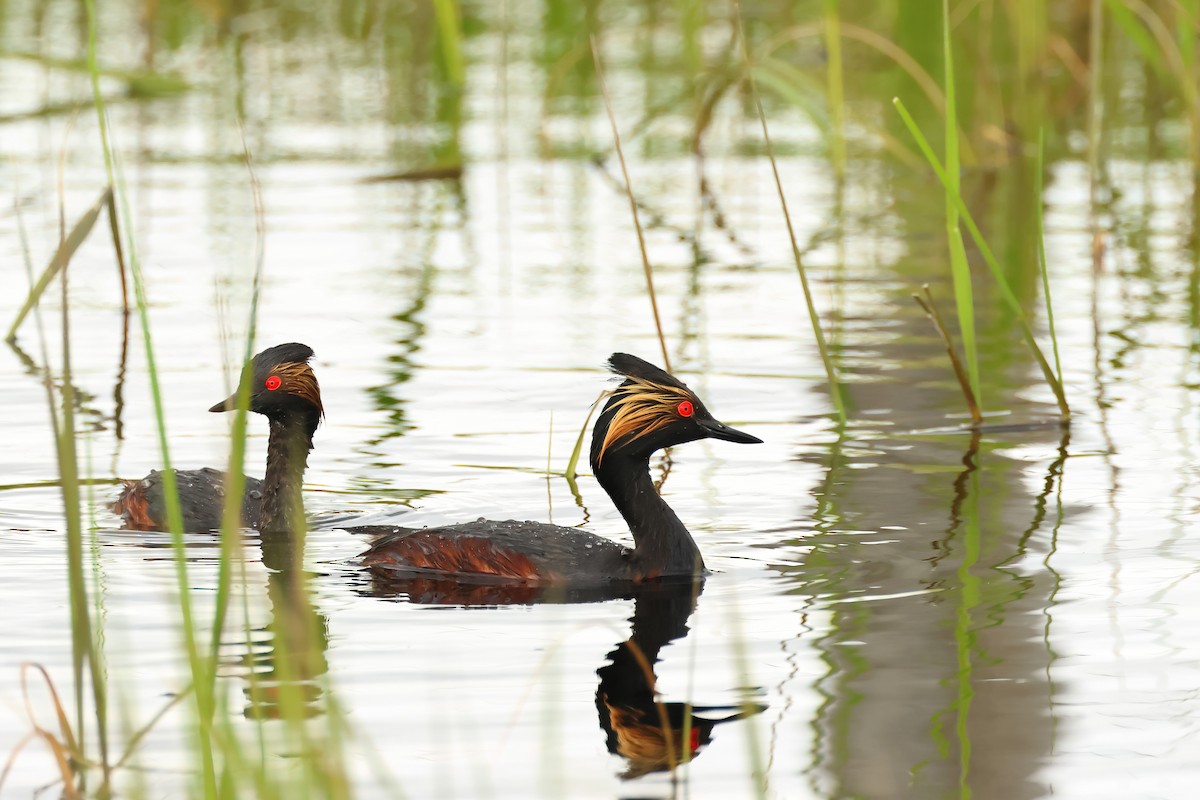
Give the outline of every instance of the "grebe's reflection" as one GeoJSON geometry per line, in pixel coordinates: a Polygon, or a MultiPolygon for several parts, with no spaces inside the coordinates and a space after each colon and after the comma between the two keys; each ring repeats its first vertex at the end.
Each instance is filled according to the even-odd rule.
{"type": "Polygon", "coordinates": [[[262,564],[268,569],[267,586],[271,612],[269,625],[255,630],[248,646],[246,661],[251,673],[244,691],[247,699],[246,716],[255,718],[310,717],[322,713],[321,702],[323,691],[319,678],[327,672],[328,627],[326,618],[309,599],[307,575],[303,570],[300,547],[290,535],[261,534],[262,564]]]}
{"type": "Polygon", "coordinates": [[[627,780],[658,771],[667,771],[696,757],[713,738],[715,726],[765,711],[763,705],[694,706],[684,702],[662,702],[657,695],[655,667],[663,647],[684,637],[704,583],[688,580],[637,585],[629,584],[574,588],[529,586],[504,583],[467,584],[429,578],[382,579],[375,575],[365,593],[419,604],[456,605],[469,607],[592,602],[632,598],[635,603],[630,636],[608,654],[609,663],[596,670],[600,680],[595,697],[599,723],[606,736],[608,751],[625,759],[628,765],[620,777],[627,780]]]}
{"type": "Polygon", "coordinates": [[[600,681],[595,697],[601,727],[606,733],[608,750],[626,760],[627,767],[620,777],[630,780],[652,772],[672,770],[677,764],[692,760],[712,739],[714,728],[719,724],[743,718],[766,710],[762,705],[723,706],[693,706],[687,703],[661,701],[656,690],[655,668],[662,648],[689,633],[687,623],[695,607],[701,584],[694,587],[689,583],[644,587],[636,594],[631,636],[608,654],[610,663],[598,670],[600,681]]]}

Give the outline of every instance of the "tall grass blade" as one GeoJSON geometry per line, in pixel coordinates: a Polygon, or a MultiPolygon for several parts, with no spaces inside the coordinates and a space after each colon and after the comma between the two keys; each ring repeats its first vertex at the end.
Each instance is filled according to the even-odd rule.
{"type": "MultiPolygon", "coordinates": [[[[127,271],[123,247],[120,234],[118,213],[114,194],[110,185],[108,192],[107,214],[110,225],[110,232],[117,264],[121,287],[123,313],[126,318],[125,329],[126,334],[123,341],[127,343],[128,317],[130,313],[127,271]]],[[[121,364],[125,364],[125,349],[123,345],[121,364]]]]}
{"type": "MultiPolygon", "coordinates": [[[[1010,286],[998,262],[974,220],[960,194],[955,191],[953,198],[961,218],[996,282],[1002,297],[1017,320],[1020,331],[1039,365],[1045,378],[1056,398],[1064,423],[1070,419],[1070,411],[1062,385],[1038,345],[1031,326],[1018,298],[1010,286]]],[[[929,163],[944,186],[950,186],[945,170],[901,100],[894,97],[893,103],[929,163]]]]}
{"type": "Polygon", "coordinates": [[[847,418],[841,385],[834,365],[829,353],[804,266],[774,153],[764,109],[755,79],[751,55],[746,39],[740,1],[734,0],[737,34],[746,66],[746,73],[759,118],[765,147],[771,167],[787,231],[818,350],[827,375],[831,397],[840,427],[846,426],[847,418]]]}
{"type": "Polygon", "coordinates": [[[462,34],[462,27],[459,8],[455,0],[433,0],[438,32],[438,39],[447,76],[452,83],[461,87],[465,82],[466,68],[461,44],[462,34]]]}
{"type": "Polygon", "coordinates": [[[32,668],[42,675],[42,679],[46,684],[46,689],[50,694],[50,705],[54,706],[55,721],[59,723],[59,733],[66,751],[81,756],[78,739],[71,728],[71,722],[67,717],[66,709],[62,708],[62,700],[59,696],[59,690],[54,684],[54,680],[41,664],[26,661],[20,668],[20,693],[25,701],[25,714],[36,730],[42,729],[34,714],[34,704],[30,701],[29,686],[29,673],[32,668]]]}
{"type": "Polygon", "coordinates": [[[121,174],[115,159],[104,102],[100,87],[100,72],[97,60],[98,21],[95,0],[84,0],[87,28],[87,60],[108,182],[119,202],[118,230],[123,219],[127,245],[125,249],[133,284],[148,373],[161,457],[165,508],[168,528],[171,534],[176,570],[176,582],[183,642],[192,676],[197,712],[196,740],[201,762],[200,777],[205,798],[216,797],[217,786],[211,727],[213,702],[205,672],[207,665],[198,645],[190,595],[191,590],[183,534],[183,524],[175,473],[171,468],[164,407],[150,327],[146,290],[130,227],[132,217],[121,174]]]}
{"type": "Polygon", "coordinates": [[[956,307],[971,389],[977,402],[981,400],[979,367],[974,316],[972,279],[961,234],[958,213],[954,198],[959,194],[960,166],[954,65],[948,0],[942,0],[942,39],[944,67],[944,93],[946,104],[944,117],[946,178],[945,185],[945,221],[956,307]]]}
{"type": "Polygon", "coordinates": [[[1045,246],[1044,213],[1045,208],[1044,197],[1044,158],[1045,132],[1043,127],[1039,132],[1038,152],[1035,177],[1035,192],[1037,231],[1037,245],[1039,264],[1043,287],[1043,293],[1046,310],[1048,328],[1054,359],[1055,372],[1060,386],[1064,383],[1059,349],[1057,341],[1045,246]]]}
{"type": "Polygon", "coordinates": [[[218,574],[217,592],[209,653],[208,678],[215,682],[221,637],[230,598],[231,579],[234,560],[242,556],[241,511],[245,485],[244,465],[251,383],[251,363],[255,350],[257,319],[265,257],[265,214],[261,188],[246,141],[244,128],[239,120],[243,157],[249,178],[255,219],[255,258],[246,336],[237,386],[236,408],[233,416],[230,453],[226,475],[226,501],[222,513],[221,536],[222,557],[218,574]]]}
{"type": "Polygon", "coordinates": [[[584,439],[590,427],[590,422],[595,411],[603,400],[610,394],[610,390],[603,390],[590,407],[585,420],[579,432],[565,471],[565,479],[573,486],[577,476],[577,467],[581,455],[584,439]]]}
{"type": "MultiPolygon", "coordinates": [[[[76,449],[75,392],[73,381],[70,341],[69,288],[66,271],[67,262],[63,260],[60,284],[62,308],[61,325],[62,353],[61,423],[56,427],[56,445],[67,534],[67,569],[72,641],[72,661],[80,743],[82,747],[85,671],[92,690],[92,701],[106,786],[108,781],[106,681],[93,632],[84,563],[84,548],[78,456],[76,449]]],[[[105,201],[104,197],[94,208],[97,215],[105,201]]]]}
{"type": "Polygon", "coordinates": [[[836,178],[839,183],[844,179],[846,163],[846,148],[844,122],[845,115],[843,69],[840,23],[838,0],[824,0],[824,39],[827,58],[827,83],[831,124],[830,150],[836,178]]]}
{"type": "Polygon", "coordinates": [[[34,285],[7,332],[6,341],[11,343],[15,340],[18,329],[28,315],[38,303],[42,295],[52,280],[67,264],[91,232],[102,209],[109,205],[112,197],[111,186],[102,193],[100,197],[79,219],[69,233],[60,243],[49,263],[34,285]]]}
{"type": "Polygon", "coordinates": [[[1167,80],[1172,76],[1164,54],[1155,42],[1153,34],[1143,25],[1139,23],[1138,16],[1132,8],[1129,0],[1104,0],[1114,24],[1128,40],[1134,44],[1139,52],[1159,76],[1167,80]]]}
{"type": "MultiPolygon", "coordinates": [[[[1092,219],[1094,224],[1094,212],[1098,199],[1099,158],[1102,134],[1103,96],[1102,89],[1104,0],[1092,0],[1089,21],[1089,77],[1088,140],[1089,192],[1092,219]]],[[[1093,240],[1098,235],[1098,231],[1093,230],[1093,240]]]]}
{"type": "MultiPolygon", "coordinates": [[[[1162,77],[1173,82],[1180,98],[1185,104],[1189,119],[1189,153],[1193,160],[1200,160],[1200,87],[1197,83],[1192,65],[1181,50],[1179,43],[1161,15],[1141,0],[1110,0],[1110,6],[1120,6],[1120,12],[1114,9],[1113,17],[1122,28],[1138,45],[1143,55],[1162,77]],[[1127,18],[1128,14],[1135,14],[1140,22],[1127,18]]],[[[1186,18],[1186,9],[1176,6],[1180,16],[1186,18]]]]}
{"type": "Polygon", "coordinates": [[[553,438],[553,411],[551,410],[549,421],[549,426],[547,444],[547,453],[545,473],[548,509],[548,522],[553,525],[553,499],[551,487],[551,465],[553,438]]]}
{"type": "Polygon", "coordinates": [[[649,259],[643,230],[640,221],[638,209],[622,147],[620,135],[608,92],[598,46],[594,33],[589,39],[598,83],[602,95],[612,131],[616,153],[622,170],[643,264],[648,293],[663,360],[663,366],[668,372],[672,371],[658,308],[651,264],[649,259]]]}

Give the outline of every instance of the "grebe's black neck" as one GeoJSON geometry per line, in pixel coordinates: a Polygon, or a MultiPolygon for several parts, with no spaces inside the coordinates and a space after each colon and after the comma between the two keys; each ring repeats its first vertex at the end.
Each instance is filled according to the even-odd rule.
{"type": "Polygon", "coordinates": [[[308,456],[313,447],[313,438],[319,417],[315,412],[294,411],[268,418],[270,427],[259,529],[262,534],[294,534],[302,532],[305,527],[302,487],[308,456]]]}
{"type": "Polygon", "coordinates": [[[649,474],[649,455],[614,452],[593,465],[595,477],[608,494],[628,525],[635,542],[633,554],[636,574],[647,577],[702,574],[705,569],[701,554],[691,534],[666,502],[658,495],[649,474]]]}
{"type": "Polygon", "coordinates": [[[655,451],[709,437],[742,443],[760,443],[758,438],[734,429],[716,420],[696,395],[674,376],[636,357],[617,352],[609,359],[609,367],[625,379],[612,393],[599,416],[593,431],[590,459],[593,472],[630,527],[635,543],[632,571],[636,579],[703,574],[704,562],[693,538],[669,506],[658,495],[649,476],[649,458],[655,451]]]}

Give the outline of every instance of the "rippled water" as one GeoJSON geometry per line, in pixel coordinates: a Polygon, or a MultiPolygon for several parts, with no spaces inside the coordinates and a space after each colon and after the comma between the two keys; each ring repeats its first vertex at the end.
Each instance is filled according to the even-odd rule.
{"type": "MultiPolygon", "coordinates": [[[[1114,164],[1103,269],[1094,271],[1086,165],[1063,158],[1047,178],[1047,236],[1058,336],[1074,417],[1069,432],[1057,428],[1052,395],[985,289],[981,296],[986,408],[1000,410],[979,439],[959,429],[961,401],[940,342],[909,296],[925,281],[949,304],[938,192],[925,176],[865,159],[851,170],[841,208],[826,159],[804,154],[806,123],[782,113],[776,135],[801,147],[780,162],[802,240],[833,230],[807,257],[856,422],[838,436],[766,161],[737,147],[754,122],[727,111],[704,162],[725,226],[701,209],[695,160],[664,147],[673,116],[629,147],[673,366],[721,418],[766,440],[754,448],[714,442],[680,447],[655,468],[664,495],[693,531],[713,572],[691,615],[678,598],[469,609],[378,595],[353,561],[365,542],[328,526],[311,534],[304,560],[312,574],[310,614],[323,647],[307,665],[315,692],[332,691],[356,734],[347,764],[364,797],[401,789],[408,797],[750,797],[760,769],[770,797],[1186,797],[1199,776],[1200,587],[1195,261],[1187,163],[1114,164]],[[661,649],[656,682],[665,702],[764,709],[711,728],[678,787],[640,761],[611,754],[597,696],[610,657],[629,636],[635,611],[646,616],[639,643],[661,649]]],[[[589,405],[608,382],[601,364],[616,349],[660,361],[634,230],[614,164],[540,154],[535,137],[541,100],[518,33],[505,71],[470,84],[458,143],[467,158],[462,181],[364,182],[365,178],[426,166],[441,127],[388,122],[379,74],[329,44],[336,70],[289,69],[303,43],[252,40],[241,61],[247,132],[265,207],[265,276],[257,341],[311,344],[328,411],[305,484],[309,513],[420,525],[484,517],[551,520],[627,540],[623,523],[593,479],[581,479],[578,501],[561,475],[589,405]]],[[[225,464],[229,421],[205,410],[225,395],[245,327],[256,228],[224,55],[196,45],[171,54],[171,65],[214,84],[173,98],[113,105],[161,373],[173,462],[184,467],[225,464]]],[[[138,477],[159,464],[144,352],[135,333],[123,368],[121,300],[110,246],[99,227],[70,266],[71,347],[93,524],[94,584],[119,732],[139,728],[187,684],[167,536],[122,532],[106,508],[118,478],[138,477]]],[[[0,357],[6,401],[0,496],[0,753],[29,733],[18,664],[44,664],[69,701],[71,647],[62,509],[35,320],[0,357]]],[[[47,104],[89,97],[82,79],[23,61],[0,60],[0,172],[22,211],[0,211],[0,321],[7,325],[27,293],[19,225],[39,270],[57,243],[56,161],[63,154],[67,219],[78,217],[105,183],[94,113],[22,116],[47,104]]],[[[272,715],[271,698],[253,695],[249,675],[276,671],[269,629],[287,598],[286,550],[249,538],[244,604],[248,621],[226,634],[220,692],[248,717],[272,715]]],[[[125,785],[169,798],[187,784],[187,714],[176,706],[143,742],[125,785]]],[[[189,537],[191,594],[201,619],[210,614],[218,562],[214,537],[189,537]]],[[[18,757],[3,794],[26,798],[57,773],[36,741],[18,757]]],[[[602,108],[539,126],[561,148],[580,140],[607,147],[602,108]]],[[[617,66],[617,116],[632,128],[646,79],[617,66]]],[[[50,361],[58,375],[61,302],[56,292],[43,305],[50,361]]],[[[251,420],[250,472],[261,473],[265,426],[251,420]]],[[[53,727],[43,691],[32,689],[38,721],[53,727]]],[[[490,34],[473,40],[477,55],[503,45],[490,34]]],[[[990,201],[1002,206],[1016,190],[1002,181],[990,201]]],[[[18,15],[4,36],[28,36],[18,15]]]]}

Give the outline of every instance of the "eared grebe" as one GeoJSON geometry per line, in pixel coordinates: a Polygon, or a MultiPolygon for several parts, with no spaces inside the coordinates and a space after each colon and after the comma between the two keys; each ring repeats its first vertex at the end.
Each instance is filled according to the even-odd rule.
{"type": "MultiPolygon", "coordinates": [[[[241,512],[241,523],[267,533],[290,533],[305,524],[301,493],[302,481],[314,434],[324,412],[318,382],[308,362],[314,354],[310,347],[296,342],[273,346],[254,357],[250,369],[249,410],[267,416],[270,428],[265,477],[262,481],[247,477],[241,512]]],[[[175,471],[185,532],[209,531],[220,527],[227,475],[218,469],[175,471]]],[[[123,517],[126,527],[136,530],[164,530],[168,529],[162,472],[154,471],[141,481],[127,482],[112,509],[123,517]]],[[[237,393],[209,409],[213,412],[234,410],[237,406],[237,393]]]]}
{"type": "Polygon", "coordinates": [[[360,560],[376,577],[402,579],[413,576],[441,576],[469,582],[516,582],[534,585],[576,585],[617,581],[636,583],[659,578],[702,575],[705,567],[697,545],[682,522],[656,492],[649,473],[649,457],[659,449],[710,437],[740,443],[760,443],[758,438],[719,423],[686,385],[666,372],[634,356],[617,352],[609,359],[610,370],[625,377],[606,404],[593,429],[590,457],[593,473],[627,522],[635,543],[632,549],[581,530],[534,522],[480,520],[463,524],[421,529],[361,527],[346,530],[382,534],[360,560]]]}

